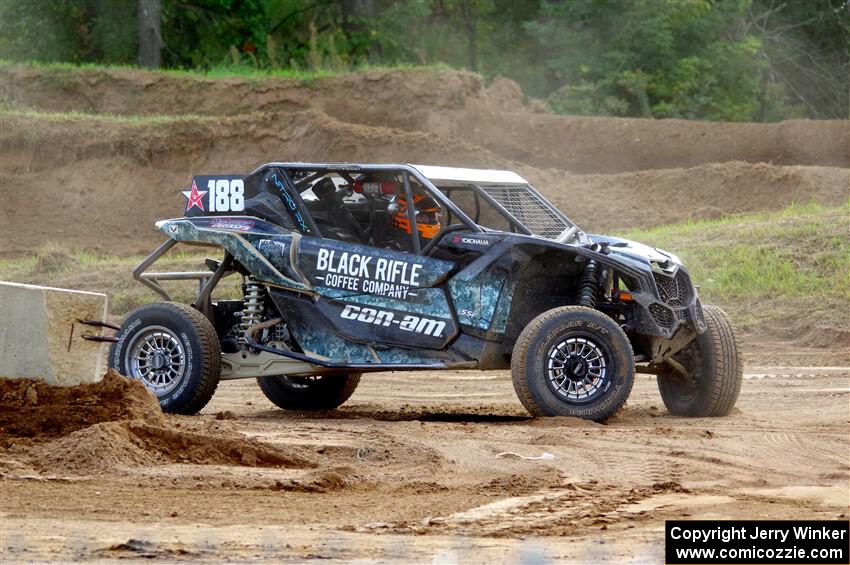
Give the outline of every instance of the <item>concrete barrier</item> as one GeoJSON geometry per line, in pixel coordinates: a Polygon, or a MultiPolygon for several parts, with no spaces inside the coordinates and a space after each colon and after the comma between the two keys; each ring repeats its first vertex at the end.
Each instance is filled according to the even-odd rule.
{"type": "Polygon", "coordinates": [[[68,386],[99,381],[105,369],[104,344],[82,339],[82,334],[101,335],[102,329],[80,324],[80,320],[106,321],[108,300],[105,294],[5,282],[0,281],[0,378],[36,378],[55,385],[68,386]]]}

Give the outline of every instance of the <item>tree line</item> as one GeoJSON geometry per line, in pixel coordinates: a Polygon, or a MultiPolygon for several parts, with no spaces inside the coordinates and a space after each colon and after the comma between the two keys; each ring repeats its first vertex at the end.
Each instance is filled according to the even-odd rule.
{"type": "Polygon", "coordinates": [[[444,65],[476,71],[488,78],[501,75],[518,81],[527,95],[545,100],[553,111],[568,114],[744,121],[773,121],[790,118],[848,118],[850,83],[850,0],[34,0],[0,0],[0,58],[7,60],[82,63],[129,64],[206,71],[223,67],[235,70],[298,70],[343,72],[371,65],[444,65]]]}

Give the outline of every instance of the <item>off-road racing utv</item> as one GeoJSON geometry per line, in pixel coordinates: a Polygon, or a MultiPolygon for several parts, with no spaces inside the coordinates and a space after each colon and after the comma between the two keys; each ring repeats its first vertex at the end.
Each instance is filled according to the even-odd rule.
{"type": "Polygon", "coordinates": [[[734,327],[720,308],[701,305],[687,271],[675,255],[618,238],[586,234],[514,172],[395,164],[268,163],[248,175],[196,176],[185,195],[185,216],[155,224],[169,239],[141,263],[133,275],[165,299],[132,311],[121,326],[110,353],[111,367],[142,382],[157,395],[164,411],[189,414],[201,410],[211,398],[220,379],[256,378],[264,395],[282,409],[315,410],[336,408],[350,398],[363,373],[385,371],[433,371],[441,369],[511,369],[516,394],[532,415],[567,415],[596,420],[609,418],[624,404],[632,388],[635,370],[656,374],[663,402],[674,415],[717,416],[728,414],[738,397],[743,368],[734,327]],[[177,243],[221,247],[221,260],[207,259],[204,272],[153,273],[146,270],[177,243]],[[191,305],[174,303],[160,281],[199,278],[201,290],[191,305]],[[241,275],[242,300],[212,300],[212,293],[223,277],[241,275]]]}

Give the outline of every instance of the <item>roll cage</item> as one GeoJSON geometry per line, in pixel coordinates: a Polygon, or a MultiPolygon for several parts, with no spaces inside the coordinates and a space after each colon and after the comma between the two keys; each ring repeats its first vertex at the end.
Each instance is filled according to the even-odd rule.
{"type": "MultiPolygon", "coordinates": [[[[251,175],[273,168],[280,169],[297,199],[301,200],[300,192],[326,175],[334,173],[351,182],[353,175],[364,173],[392,173],[401,175],[404,198],[412,201],[413,188],[410,181],[411,177],[424,187],[447,212],[447,224],[431,242],[435,243],[446,233],[463,229],[479,233],[502,231],[566,242],[573,238],[583,239],[584,233],[571,220],[522,178],[512,172],[400,164],[377,164],[278,162],[270,162],[257,167],[251,175]],[[482,203],[493,209],[505,221],[506,229],[494,229],[481,224],[482,203]],[[455,202],[451,196],[459,193],[468,193],[472,198],[472,216],[455,202]]],[[[413,254],[421,254],[429,249],[430,244],[423,247],[418,234],[415,209],[409,207],[408,212],[411,229],[413,254]]],[[[320,227],[310,218],[310,226],[317,236],[322,237],[320,227]]]]}

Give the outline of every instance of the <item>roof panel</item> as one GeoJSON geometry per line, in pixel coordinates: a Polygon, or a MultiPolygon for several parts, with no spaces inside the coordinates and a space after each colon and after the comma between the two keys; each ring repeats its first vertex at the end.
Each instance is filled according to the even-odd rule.
{"type": "Polygon", "coordinates": [[[452,181],[482,183],[517,184],[527,184],[526,180],[514,172],[505,170],[462,168],[424,165],[410,165],[415,168],[430,180],[452,181]]]}

